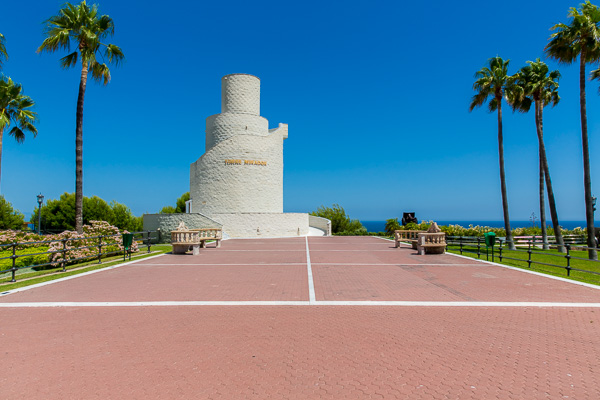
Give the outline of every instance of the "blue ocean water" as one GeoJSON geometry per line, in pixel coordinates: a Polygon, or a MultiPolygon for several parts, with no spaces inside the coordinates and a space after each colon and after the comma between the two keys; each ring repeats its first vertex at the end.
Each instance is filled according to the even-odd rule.
{"type": "MultiPolygon", "coordinates": [[[[487,226],[497,228],[504,228],[504,221],[447,221],[441,220],[436,222],[440,225],[460,225],[464,227],[467,227],[472,224],[474,226],[487,226]]],[[[369,232],[378,232],[385,231],[385,221],[361,221],[361,222],[369,232]]],[[[577,227],[586,228],[586,221],[560,221],[560,225],[565,229],[573,229],[577,227]]],[[[511,229],[522,227],[531,227],[532,225],[531,221],[511,221],[511,229]]],[[[552,222],[548,221],[547,226],[552,228],[552,222]]],[[[599,222],[595,221],[595,225],[596,227],[600,226],[599,222]]],[[[535,225],[539,227],[539,221],[537,221],[535,225]]]]}

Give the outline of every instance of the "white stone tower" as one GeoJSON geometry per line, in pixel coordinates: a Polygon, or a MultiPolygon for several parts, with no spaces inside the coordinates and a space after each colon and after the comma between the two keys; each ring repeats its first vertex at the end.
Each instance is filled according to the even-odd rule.
{"type": "Polygon", "coordinates": [[[222,77],[222,113],[208,117],[206,121],[206,153],[191,165],[190,178],[191,212],[215,217],[220,214],[261,213],[283,213],[283,140],[288,137],[288,124],[279,124],[278,128],[268,130],[268,120],[260,116],[260,81],[257,77],[246,74],[233,74],[222,77]]]}

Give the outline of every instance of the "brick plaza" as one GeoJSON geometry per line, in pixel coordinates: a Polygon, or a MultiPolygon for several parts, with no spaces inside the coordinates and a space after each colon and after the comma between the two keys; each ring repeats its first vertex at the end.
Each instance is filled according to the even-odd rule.
{"type": "Polygon", "coordinates": [[[415,399],[600,399],[600,289],[451,255],[419,256],[410,248],[395,249],[392,242],[370,237],[305,237],[281,239],[224,240],[221,249],[204,249],[199,256],[163,255],[63,281],[0,296],[0,331],[3,373],[0,378],[0,397],[4,399],[252,399],[367,398],[415,399]]]}

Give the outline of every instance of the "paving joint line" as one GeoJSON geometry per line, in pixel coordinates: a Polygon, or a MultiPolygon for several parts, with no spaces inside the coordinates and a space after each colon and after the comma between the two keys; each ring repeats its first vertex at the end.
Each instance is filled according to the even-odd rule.
{"type": "MultiPolygon", "coordinates": [[[[600,290],[600,286],[593,284],[555,276],[538,272],[510,266],[489,261],[478,259],[449,252],[445,252],[444,254],[451,255],[457,257],[474,261],[485,264],[496,266],[521,272],[535,275],[578,285],[599,290],[600,290]]],[[[387,241],[392,241],[394,240],[379,237],[375,237],[375,238],[387,241]]]]}
{"type": "Polygon", "coordinates": [[[310,258],[310,253],[308,241],[308,237],[305,237],[306,245],[307,267],[308,278],[309,292],[309,302],[311,303],[315,303],[316,301],[315,293],[313,276],[310,258]]]}
{"type": "Polygon", "coordinates": [[[0,293],[0,297],[6,296],[11,294],[28,290],[73,279],[79,278],[85,276],[101,272],[118,268],[124,266],[159,257],[166,255],[165,253],[145,258],[139,260],[131,261],[90,271],[61,278],[56,279],[44,282],[15,289],[0,293]]]}
{"type": "Polygon", "coordinates": [[[67,307],[150,307],[181,306],[385,306],[408,307],[471,307],[475,308],[486,307],[524,308],[528,307],[541,308],[600,308],[600,303],[529,302],[501,302],[439,301],[133,301],[129,302],[32,302],[10,303],[0,303],[0,308],[44,308],[67,307]]]}

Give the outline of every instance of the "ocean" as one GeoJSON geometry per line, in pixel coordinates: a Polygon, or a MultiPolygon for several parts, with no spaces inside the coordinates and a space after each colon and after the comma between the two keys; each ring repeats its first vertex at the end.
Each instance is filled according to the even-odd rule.
{"type": "MultiPolygon", "coordinates": [[[[504,228],[504,221],[448,221],[441,220],[435,221],[439,225],[460,225],[464,227],[467,227],[472,224],[474,226],[487,226],[497,228],[504,228]]],[[[369,232],[378,232],[385,231],[385,221],[360,221],[369,232]]],[[[565,229],[571,230],[577,227],[586,228],[586,221],[560,221],[560,225],[565,229]]],[[[531,221],[521,221],[515,220],[511,222],[511,229],[522,227],[531,227],[532,225],[531,221]]],[[[594,227],[599,227],[600,223],[599,221],[595,221],[594,227]]],[[[547,226],[552,228],[552,222],[548,221],[547,226]]],[[[535,225],[539,227],[539,221],[537,221],[535,225]]]]}

